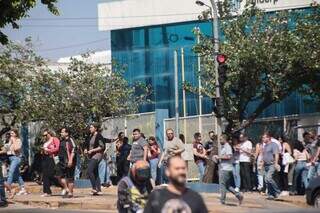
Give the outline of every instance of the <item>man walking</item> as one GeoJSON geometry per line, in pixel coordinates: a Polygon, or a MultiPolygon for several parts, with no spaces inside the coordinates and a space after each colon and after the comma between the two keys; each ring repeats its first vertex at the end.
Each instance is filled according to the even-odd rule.
{"type": "Polygon", "coordinates": [[[155,190],[150,194],[148,201],[144,210],[145,213],[158,213],[167,212],[204,213],[208,212],[207,208],[201,196],[196,192],[186,187],[186,177],[187,169],[185,161],[179,156],[175,156],[168,159],[166,173],[169,179],[169,183],[167,187],[155,190]]]}
{"type": "Polygon", "coordinates": [[[225,204],[227,190],[234,194],[239,201],[240,206],[243,200],[243,195],[239,192],[234,189],[231,185],[234,177],[233,176],[233,170],[232,149],[230,145],[228,144],[226,135],[221,135],[220,143],[221,145],[221,151],[220,156],[215,156],[216,159],[220,161],[220,169],[219,173],[220,177],[220,191],[221,195],[220,200],[221,204],[225,204]]]}
{"type": "Polygon", "coordinates": [[[276,182],[273,177],[276,171],[280,171],[280,167],[278,163],[279,157],[279,150],[277,144],[272,142],[271,139],[271,135],[268,133],[264,133],[262,137],[262,140],[265,145],[263,149],[263,161],[265,176],[265,182],[267,187],[268,195],[268,199],[274,199],[278,197],[281,191],[280,190],[276,182]]]}
{"type": "Polygon", "coordinates": [[[218,164],[216,161],[212,160],[212,158],[214,155],[218,155],[218,148],[217,135],[212,131],[211,131],[207,134],[209,134],[209,140],[205,143],[204,148],[205,148],[208,159],[206,161],[206,166],[205,173],[203,178],[203,182],[208,183],[217,183],[218,181],[218,164]]]}

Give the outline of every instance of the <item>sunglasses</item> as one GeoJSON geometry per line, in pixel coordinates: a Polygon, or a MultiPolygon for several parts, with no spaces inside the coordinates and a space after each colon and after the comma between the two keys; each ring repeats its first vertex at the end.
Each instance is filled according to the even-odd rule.
{"type": "Polygon", "coordinates": [[[47,135],[48,134],[44,134],[43,137],[46,137],[47,135]]]}

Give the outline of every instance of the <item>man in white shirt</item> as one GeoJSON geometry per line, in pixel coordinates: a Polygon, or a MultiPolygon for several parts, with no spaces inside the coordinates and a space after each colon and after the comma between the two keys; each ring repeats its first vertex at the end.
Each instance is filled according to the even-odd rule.
{"type": "Polygon", "coordinates": [[[239,148],[240,156],[239,154],[240,169],[241,183],[241,187],[244,192],[250,191],[252,190],[251,177],[251,168],[252,168],[251,164],[252,146],[252,142],[248,140],[247,136],[243,133],[239,136],[240,145],[239,148]]]}

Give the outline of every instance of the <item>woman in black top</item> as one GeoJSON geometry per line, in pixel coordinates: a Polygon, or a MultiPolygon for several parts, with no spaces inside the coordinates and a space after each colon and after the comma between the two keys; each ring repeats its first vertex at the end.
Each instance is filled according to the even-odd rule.
{"type": "Polygon", "coordinates": [[[117,175],[118,181],[123,177],[128,175],[129,170],[130,166],[130,162],[127,159],[127,158],[130,153],[131,147],[132,146],[128,144],[128,138],[123,135],[125,134],[119,133],[118,137],[119,141],[117,145],[117,155],[116,159],[117,167],[117,175]]]}
{"type": "Polygon", "coordinates": [[[101,185],[99,177],[98,167],[101,160],[103,156],[104,148],[105,150],[104,140],[103,136],[99,133],[99,125],[95,123],[94,123],[90,125],[90,136],[86,142],[85,145],[84,154],[88,156],[89,160],[88,167],[88,174],[92,187],[92,194],[94,195],[98,195],[98,192],[102,191],[101,190],[101,185]]]}

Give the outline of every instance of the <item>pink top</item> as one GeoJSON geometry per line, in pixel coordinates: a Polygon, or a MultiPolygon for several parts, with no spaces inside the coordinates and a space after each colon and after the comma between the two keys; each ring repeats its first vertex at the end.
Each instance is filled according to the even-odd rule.
{"type": "Polygon", "coordinates": [[[47,155],[52,155],[56,156],[58,154],[59,150],[60,142],[58,138],[54,137],[53,137],[51,142],[48,143],[48,142],[44,144],[44,148],[46,152],[47,153],[49,154],[47,155]]]}

